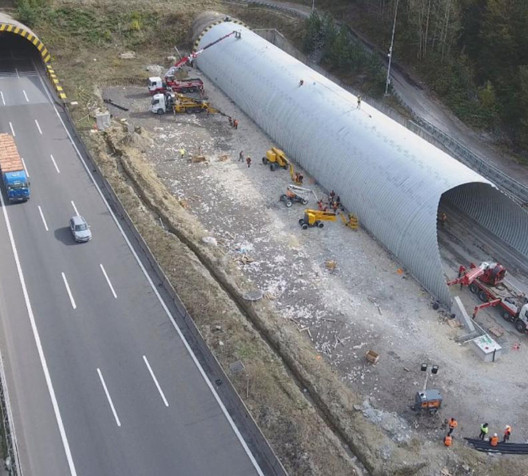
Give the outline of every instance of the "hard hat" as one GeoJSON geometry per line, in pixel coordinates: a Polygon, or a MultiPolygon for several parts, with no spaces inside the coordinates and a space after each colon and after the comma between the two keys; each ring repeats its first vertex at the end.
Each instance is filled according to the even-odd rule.
{"type": "Polygon", "coordinates": [[[498,436],[496,432],[494,435],[495,437],[498,436]]]}

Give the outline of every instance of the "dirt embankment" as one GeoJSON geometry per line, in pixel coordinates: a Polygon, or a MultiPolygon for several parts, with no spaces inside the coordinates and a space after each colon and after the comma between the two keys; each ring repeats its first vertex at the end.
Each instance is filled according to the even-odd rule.
{"type": "Polygon", "coordinates": [[[89,139],[99,165],[200,329],[204,337],[288,471],[292,474],[359,474],[352,452],[359,459],[369,473],[383,475],[437,474],[444,466],[452,474],[503,474],[515,474],[513,462],[491,464],[485,457],[462,447],[446,456],[445,449],[436,443],[423,444],[415,439],[399,444],[364,417],[359,397],[341,383],[337,376],[296,327],[287,323],[274,311],[272,303],[265,298],[258,302],[247,301],[242,296],[253,288],[220,247],[202,241],[209,234],[164,187],[140,152],[149,140],[146,134],[127,133],[117,126],[101,136],[89,139]],[[243,370],[236,373],[230,372],[230,366],[239,360],[243,365],[243,370]]]}

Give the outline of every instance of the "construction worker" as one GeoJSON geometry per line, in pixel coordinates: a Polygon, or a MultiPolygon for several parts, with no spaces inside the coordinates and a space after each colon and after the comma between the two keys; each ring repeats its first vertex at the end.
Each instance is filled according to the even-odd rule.
{"type": "Polygon", "coordinates": [[[447,448],[448,447],[452,445],[452,438],[449,433],[444,438],[444,444],[447,448]]]}
{"type": "Polygon", "coordinates": [[[485,423],[480,426],[480,430],[479,439],[484,440],[489,430],[488,423],[485,423]]]}
{"type": "Polygon", "coordinates": [[[180,153],[180,157],[183,158],[185,156],[186,152],[186,151],[182,146],[182,149],[181,147],[179,151],[180,153]]]}
{"type": "Polygon", "coordinates": [[[234,119],[233,122],[233,127],[236,129],[238,129],[238,123],[239,123],[237,119],[234,119]]]}
{"type": "Polygon", "coordinates": [[[318,204],[318,209],[321,211],[323,211],[323,202],[324,201],[320,200],[316,203],[318,204]]]}
{"type": "Polygon", "coordinates": [[[239,156],[239,162],[243,162],[244,160],[244,152],[242,151],[240,151],[239,156]]]}
{"type": "Polygon", "coordinates": [[[507,425],[505,428],[504,434],[502,442],[504,443],[508,442],[511,435],[512,429],[510,425],[507,425]]]}
{"type": "Polygon", "coordinates": [[[439,218],[439,219],[441,226],[445,226],[445,225],[447,221],[447,214],[445,212],[441,212],[439,218]]]}
{"type": "Polygon", "coordinates": [[[332,202],[331,206],[334,212],[338,212],[337,211],[339,207],[339,203],[338,205],[337,201],[333,201],[335,202],[332,202]]]}
{"type": "Polygon", "coordinates": [[[304,80],[302,78],[299,82],[299,87],[300,87],[304,84],[304,80]]]}
{"type": "Polygon", "coordinates": [[[455,418],[451,418],[449,421],[449,425],[448,423],[449,429],[448,436],[452,436],[451,435],[456,428],[457,428],[458,424],[455,418]]]}
{"type": "Polygon", "coordinates": [[[336,195],[334,190],[331,190],[330,194],[329,195],[330,202],[331,204],[334,200],[335,195],[336,195]]]}
{"type": "Polygon", "coordinates": [[[358,96],[357,99],[357,109],[360,109],[361,108],[361,104],[362,100],[361,96],[358,96]]]}
{"type": "Polygon", "coordinates": [[[499,438],[496,432],[490,439],[490,445],[495,447],[497,446],[499,442],[499,438]]]}
{"type": "Polygon", "coordinates": [[[248,156],[246,159],[247,167],[250,168],[251,163],[252,159],[248,156]]]}
{"type": "Polygon", "coordinates": [[[233,120],[231,116],[228,117],[228,118],[230,126],[233,127],[233,120]]]}

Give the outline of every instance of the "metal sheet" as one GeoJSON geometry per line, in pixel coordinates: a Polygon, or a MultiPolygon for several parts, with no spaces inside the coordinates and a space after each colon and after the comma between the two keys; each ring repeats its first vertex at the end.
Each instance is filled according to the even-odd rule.
{"type": "MultiPolygon", "coordinates": [[[[241,39],[230,37],[197,57],[198,66],[210,78],[292,158],[328,190],[335,190],[347,208],[358,215],[360,221],[428,290],[445,304],[450,305],[451,299],[442,271],[436,231],[436,222],[439,202],[445,192],[465,184],[453,198],[482,222],[500,232],[500,215],[492,211],[492,200],[501,194],[493,189],[491,183],[451,157],[364,102],[359,109],[355,96],[239,24],[226,21],[208,29],[199,40],[200,48],[235,29],[241,32],[241,39]],[[477,200],[465,197],[486,190],[485,199],[477,200]],[[479,211],[479,204],[486,204],[486,211],[479,211]]],[[[513,247],[523,233],[526,237],[526,222],[521,229],[501,233],[513,247]]],[[[519,214],[509,209],[515,206],[504,201],[501,206],[508,210],[505,216],[519,218],[519,214]]]]}

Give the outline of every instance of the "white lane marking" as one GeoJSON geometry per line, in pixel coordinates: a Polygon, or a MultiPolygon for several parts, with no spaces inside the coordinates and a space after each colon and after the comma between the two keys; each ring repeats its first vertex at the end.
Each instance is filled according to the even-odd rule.
{"type": "Polygon", "coordinates": [[[78,211],[73,201],[71,201],[72,206],[76,215],[79,215],[78,211]]]}
{"type": "Polygon", "coordinates": [[[12,137],[16,137],[16,136],[13,126],[11,122],[9,122],[9,127],[10,125],[11,134],[14,136],[12,137]]]}
{"type": "Polygon", "coordinates": [[[11,227],[7,212],[2,194],[0,194],[0,202],[2,209],[16,265],[17,271],[21,285],[25,303],[37,349],[51,401],[67,460],[71,476],[77,476],[76,470],[65,430],[56,396],[44,353],[40,337],[35,320],[27,289],[11,227]]]}
{"type": "Polygon", "coordinates": [[[103,273],[105,278],[115,299],[117,299],[117,296],[108,276],[102,264],[100,264],[100,267],[103,273]]]}
{"type": "Polygon", "coordinates": [[[46,221],[41,208],[42,207],[38,206],[38,209],[42,220],[46,231],[49,231],[46,221]]]}
{"type": "Polygon", "coordinates": [[[3,93],[0,91],[0,97],[4,106],[6,105],[3,93]]]}
{"type": "Polygon", "coordinates": [[[21,156],[21,159],[23,166],[24,169],[27,177],[29,178],[30,176],[24,160],[21,156]]]}
{"type": "Polygon", "coordinates": [[[45,91],[49,101],[64,129],[74,149],[101,198],[128,246],[131,252],[161,305],[183,343],[188,353],[198,369],[207,386],[213,395],[232,429],[259,476],[265,476],[241,434],[216,391],[180,329],[166,304],[162,298],[127,236],[100,188],[96,182],[91,171],[79,150],[57,109],[47,85],[44,81],[39,72],[39,79],[45,91]]]}
{"type": "Polygon", "coordinates": [[[23,92],[23,93],[27,103],[28,102],[29,102],[28,96],[27,95],[24,89],[23,92]]]}
{"type": "Polygon", "coordinates": [[[64,283],[65,286],[71,302],[73,309],[76,309],[76,304],[72,294],[67,280],[64,272],[61,272],[64,283]]]}
{"type": "Polygon", "coordinates": [[[99,368],[97,368],[97,371],[103,387],[105,393],[112,411],[118,427],[121,427],[121,423],[119,419],[112,400],[106,385],[102,374],[99,368]]]}
{"type": "Polygon", "coordinates": [[[37,120],[35,118],[35,123],[40,134],[42,135],[42,131],[39,124],[37,120]]]}
{"type": "Polygon", "coordinates": [[[159,392],[164,403],[167,408],[169,404],[165,397],[164,393],[161,388],[155,375],[145,355],[143,355],[143,359],[159,392]]]}
{"type": "Polygon", "coordinates": [[[60,171],[56,162],[52,154],[50,154],[51,159],[56,170],[59,175],[60,173],[60,171]]]}

